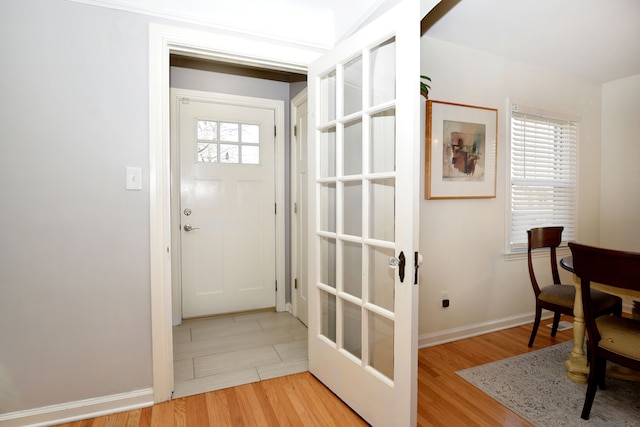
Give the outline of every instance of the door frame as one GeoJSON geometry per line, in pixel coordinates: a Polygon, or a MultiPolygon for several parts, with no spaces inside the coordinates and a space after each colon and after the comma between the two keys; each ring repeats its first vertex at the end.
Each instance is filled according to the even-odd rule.
{"type": "Polygon", "coordinates": [[[280,43],[266,39],[257,39],[247,35],[230,36],[228,32],[206,32],[154,23],[149,24],[149,190],[150,232],[149,236],[152,360],[152,378],[154,403],[170,400],[174,385],[173,366],[171,261],[172,250],[171,227],[170,110],[169,77],[170,69],[169,54],[175,53],[278,70],[306,73],[308,64],[321,54],[321,50],[280,43]]]}
{"type": "MultiPolygon", "coordinates": [[[[308,101],[308,88],[305,88],[290,101],[290,114],[291,118],[290,127],[291,142],[290,147],[290,197],[293,202],[290,208],[291,228],[291,235],[290,239],[291,249],[291,302],[293,315],[299,318],[298,314],[300,310],[298,302],[298,297],[300,290],[296,286],[295,280],[300,278],[300,272],[298,269],[299,260],[308,257],[308,249],[299,244],[300,237],[298,232],[300,219],[298,212],[302,209],[307,209],[306,203],[301,200],[298,200],[297,195],[299,190],[298,179],[298,146],[296,132],[295,127],[298,121],[298,111],[300,106],[308,101]],[[296,143],[292,142],[296,137],[296,143]]],[[[305,325],[308,324],[308,318],[305,318],[305,325]]]]}
{"type": "Polygon", "coordinates": [[[285,283],[286,279],[285,268],[285,160],[285,116],[284,101],[280,100],[176,88],[170,88],[171,111],[176,113],[171,115],[171,158],[170,162],[171,184],[171,212],[175,213],[170,217],[172,234],[171,238],[172,254],[172,309],[173,325],[179,325],[182,320],[182,291],[181,274],[182,266],[181,259],[182,255],[180,242],[181,234],[179,230],[181,190],[180,185],[179,138],[177,122],[178,98],[185,97],[191,100],[211,103],[233,105],[270,110],[274,111],[274,123],[276,127],[274,161],[274,172],[275,204],[282,208],[276,209],[275,222],[275,279],[278,285],[275,294],[275,307],[278,312],[285,310],[286,300],[285,283]]]}

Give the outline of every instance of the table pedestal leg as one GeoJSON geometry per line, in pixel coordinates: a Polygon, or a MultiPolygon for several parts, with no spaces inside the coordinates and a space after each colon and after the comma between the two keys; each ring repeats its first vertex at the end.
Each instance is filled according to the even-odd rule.
{"type": "Polygon", "coordinates": [[[581,296],[580,285],[577,280],[575,284],[576,290],[576,294],[574,304],[574,319],[573,328],[574,344],[568,360],[564,363],[567,369],[567,375],[570,380],[576,383],[587,383],[587,379],[589,371],[587,360],[584,351],[584,346],[585,328],[584,315],[581,296]]]}

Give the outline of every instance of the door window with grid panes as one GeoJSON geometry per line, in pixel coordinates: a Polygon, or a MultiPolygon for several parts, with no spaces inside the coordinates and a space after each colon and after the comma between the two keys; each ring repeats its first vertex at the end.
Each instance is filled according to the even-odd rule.
{"type": "Polygon", "coordinates": [[[197,120],[197,139],[198,143],[197,158],[197,162],[229,164],[260,164],[260,146],[259,142],[260,126],[255,124],[222,122],[209,120],[197,120]]]}

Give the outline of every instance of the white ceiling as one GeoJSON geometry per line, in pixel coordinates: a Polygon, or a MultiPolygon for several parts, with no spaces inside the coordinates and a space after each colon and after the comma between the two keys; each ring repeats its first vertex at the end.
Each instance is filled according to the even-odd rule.
{"type": "Polygon", "coordinates": [[[447,14],[426,31],[427,36],[493,53],[501,56],[546,68],[581,76],[596,82],[606,82],[633,75],[640,74],[640,0],[461,0],[456,5],[456,0],[443,0],[443,5],[455,4],[447,14]]]}
{"type": "Polygon", "coordinates": [[[266,37],[316,48],[320,51],[329,49],[346,34],[352,32],[363,20],[380,6],[397,0],[161,0],[69,0],[75,2],[122,10],[230,31],[239,31],[259,37],[266,37]]]}
{"type": "MultiPolygon", "coordinates": [[[[640,73],[640,0],[442,0],[438,8],[447,12],[427,30],[426,36],[482,50],[515,60],[579,76],[598,82],[606,82],[640,73]]],[[[349,34],[378,9],[397,2],[396,0],[163,0],[71,0],[79,2],[132,11],[202,25],[243,31],[315,47],[321,50],[330,48],[336,41],[349,34]]],[[[427,5],[434,0],[422,0],[427,5]]]]}

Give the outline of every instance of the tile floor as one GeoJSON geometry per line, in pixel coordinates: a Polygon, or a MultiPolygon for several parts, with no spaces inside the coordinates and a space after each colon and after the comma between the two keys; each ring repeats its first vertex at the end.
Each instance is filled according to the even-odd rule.
{"type": "Polygon", "coordinates": [[[181,325],[173,327],[174,353],[174,398],[181,397],[301,372],[308,370],[307,344],[307,327],[288,312],[260,312],[256,313],[214,318],[185,320],[181,325]]]}

